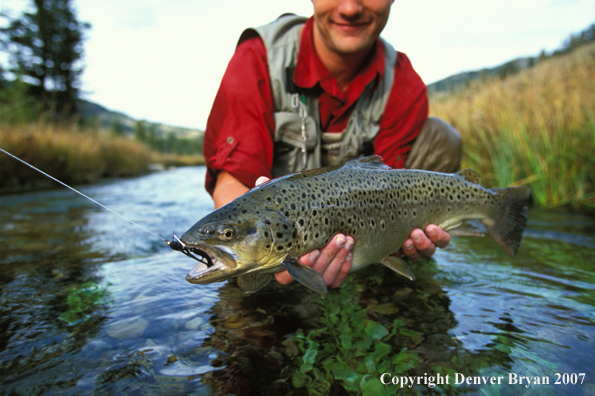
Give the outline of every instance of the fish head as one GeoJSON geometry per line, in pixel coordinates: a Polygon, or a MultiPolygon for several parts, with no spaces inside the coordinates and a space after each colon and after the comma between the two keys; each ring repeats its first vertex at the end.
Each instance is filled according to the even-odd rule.
{"type": "Polygon", "coordinates": [[[181,236],[180,240],[187,250],[204,258],[185,276],[188,282],[198,284],[205,284],[223,281],[230,278],[250,273],[272,272],[273,268],[278,267],[295,245],[296,231],[295,226],[282,213],[272,210],[263,209],[256,211],[245,209],[231,208],[224,206],[202,219],[181,236]]]}

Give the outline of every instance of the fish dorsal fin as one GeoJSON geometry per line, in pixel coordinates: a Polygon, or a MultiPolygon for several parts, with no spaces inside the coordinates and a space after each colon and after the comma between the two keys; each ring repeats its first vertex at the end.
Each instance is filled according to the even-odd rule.
{"type": "Polygon", "coordinates": [[[471,169],[464,169],[457,172],[456,173],[457,175],[463,178],[467,181],[476,184],[480,185],[481,183],[481,176],[475,171],[471,169]]]}
{"type": "Polygon", "coordinates": [[[283,267],[288,271],[291,276],[303,285],[318,293],[324,298],[326,298],[328,294],[325,280],[320,273],[309,267],[299,263],[294,258],[286,258],[282,263],[283,267]]]}
{"type": "Polygon", "coordinates": [[[382,264],[401,275],[402,275],[413,281],[415,278],[414,274],[411,271],[406,261],[400,258],[392,256],[389,256],[381,261],[382,264]]]}
{"type": "Polygon", "coordinates": [[[374,169],[379,168],[391,169],[390,167],[384,164],[381,156],[375,155],[371,155],[373,156],[361,157],[345,162],[345,167],[374,169]]]}
{"type": "Polygon", "coordinates": [[[269,283],[273,276],[272,274],[246,274],[237,277],[237,284],[241,290],[247,293],[253,293],[261,289],[269,283]]]}

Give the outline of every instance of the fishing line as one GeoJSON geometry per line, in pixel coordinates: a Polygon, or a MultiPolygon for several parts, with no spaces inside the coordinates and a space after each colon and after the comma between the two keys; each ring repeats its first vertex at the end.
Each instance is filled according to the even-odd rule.
{"type": "Polygon", "coordinates": [[[1,148],[0,147],[0,151],[17,160],[40,173],[69,189],[80,195],[103,208],[118,216],[124,220],[136,226],[158,238],[162,240],[171,247],[170,244],[171,242],[156,234],[151,231],[118,213],[108,207],[93,199],[81,192],[73,188],[65,183],[46,173],[32,165],[12,154],[1,148]]]}

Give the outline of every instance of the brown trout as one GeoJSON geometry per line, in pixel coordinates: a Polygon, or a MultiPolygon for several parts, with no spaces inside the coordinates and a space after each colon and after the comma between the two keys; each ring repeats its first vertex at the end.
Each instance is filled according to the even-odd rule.
{"type": "Polygon", "coordinates": [[[516,254],[527,219],[531,190],[527,187],[485,189],[479,185],[480,176],[472,170],[462,170],[455,174],[447,174],[416,170],[394,170],[384,164],[379,156],[354,159],[342,165],[305,171],[278,178],[258,186],[233,201],[209,214],[194,225],[172,247],[200,261],[185,277],[189,283],[206,284],[237,277],[239,287],[246,292],[254,292],[265,286],[273,277],[273,273],[286,269],[297,281],[324,296],[328,295],[325,282],[318,272],[297,262],[299,256],[324,246],[337,232],[352,236],[355,241],[350,273],[374,263],[382,264],[414,281],[414,277],[404,260],[390,255],[400,248],[412,230],[434,224],[447,231],[456,229],[468,220],[480,220],[495,240],[512,256],[516,254]]]}

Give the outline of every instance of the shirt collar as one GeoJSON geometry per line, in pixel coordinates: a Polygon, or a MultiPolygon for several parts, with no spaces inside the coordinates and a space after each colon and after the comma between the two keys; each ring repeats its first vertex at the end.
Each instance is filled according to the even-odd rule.
{"type": "Polygon", "coordinates": [[[375,90],[383,76],[385,64],[385,49],[380,39],[377,40],[374,52],[371,57],[369,62],[350,84],[345,92],[342,91],[336,80],[325,67],[316,53],[313,43],[313,35],[314,17],[310,17],[306,22],[302,31],[298,55],[293,77],[294,83],[298,86],[304,88],[313,88],[318,84],[325,91],[331,95],[343,101],[352,101],[349,99],[359,98],[364,89],[371,83],[375,83],[374,88],[375,90]]]}

